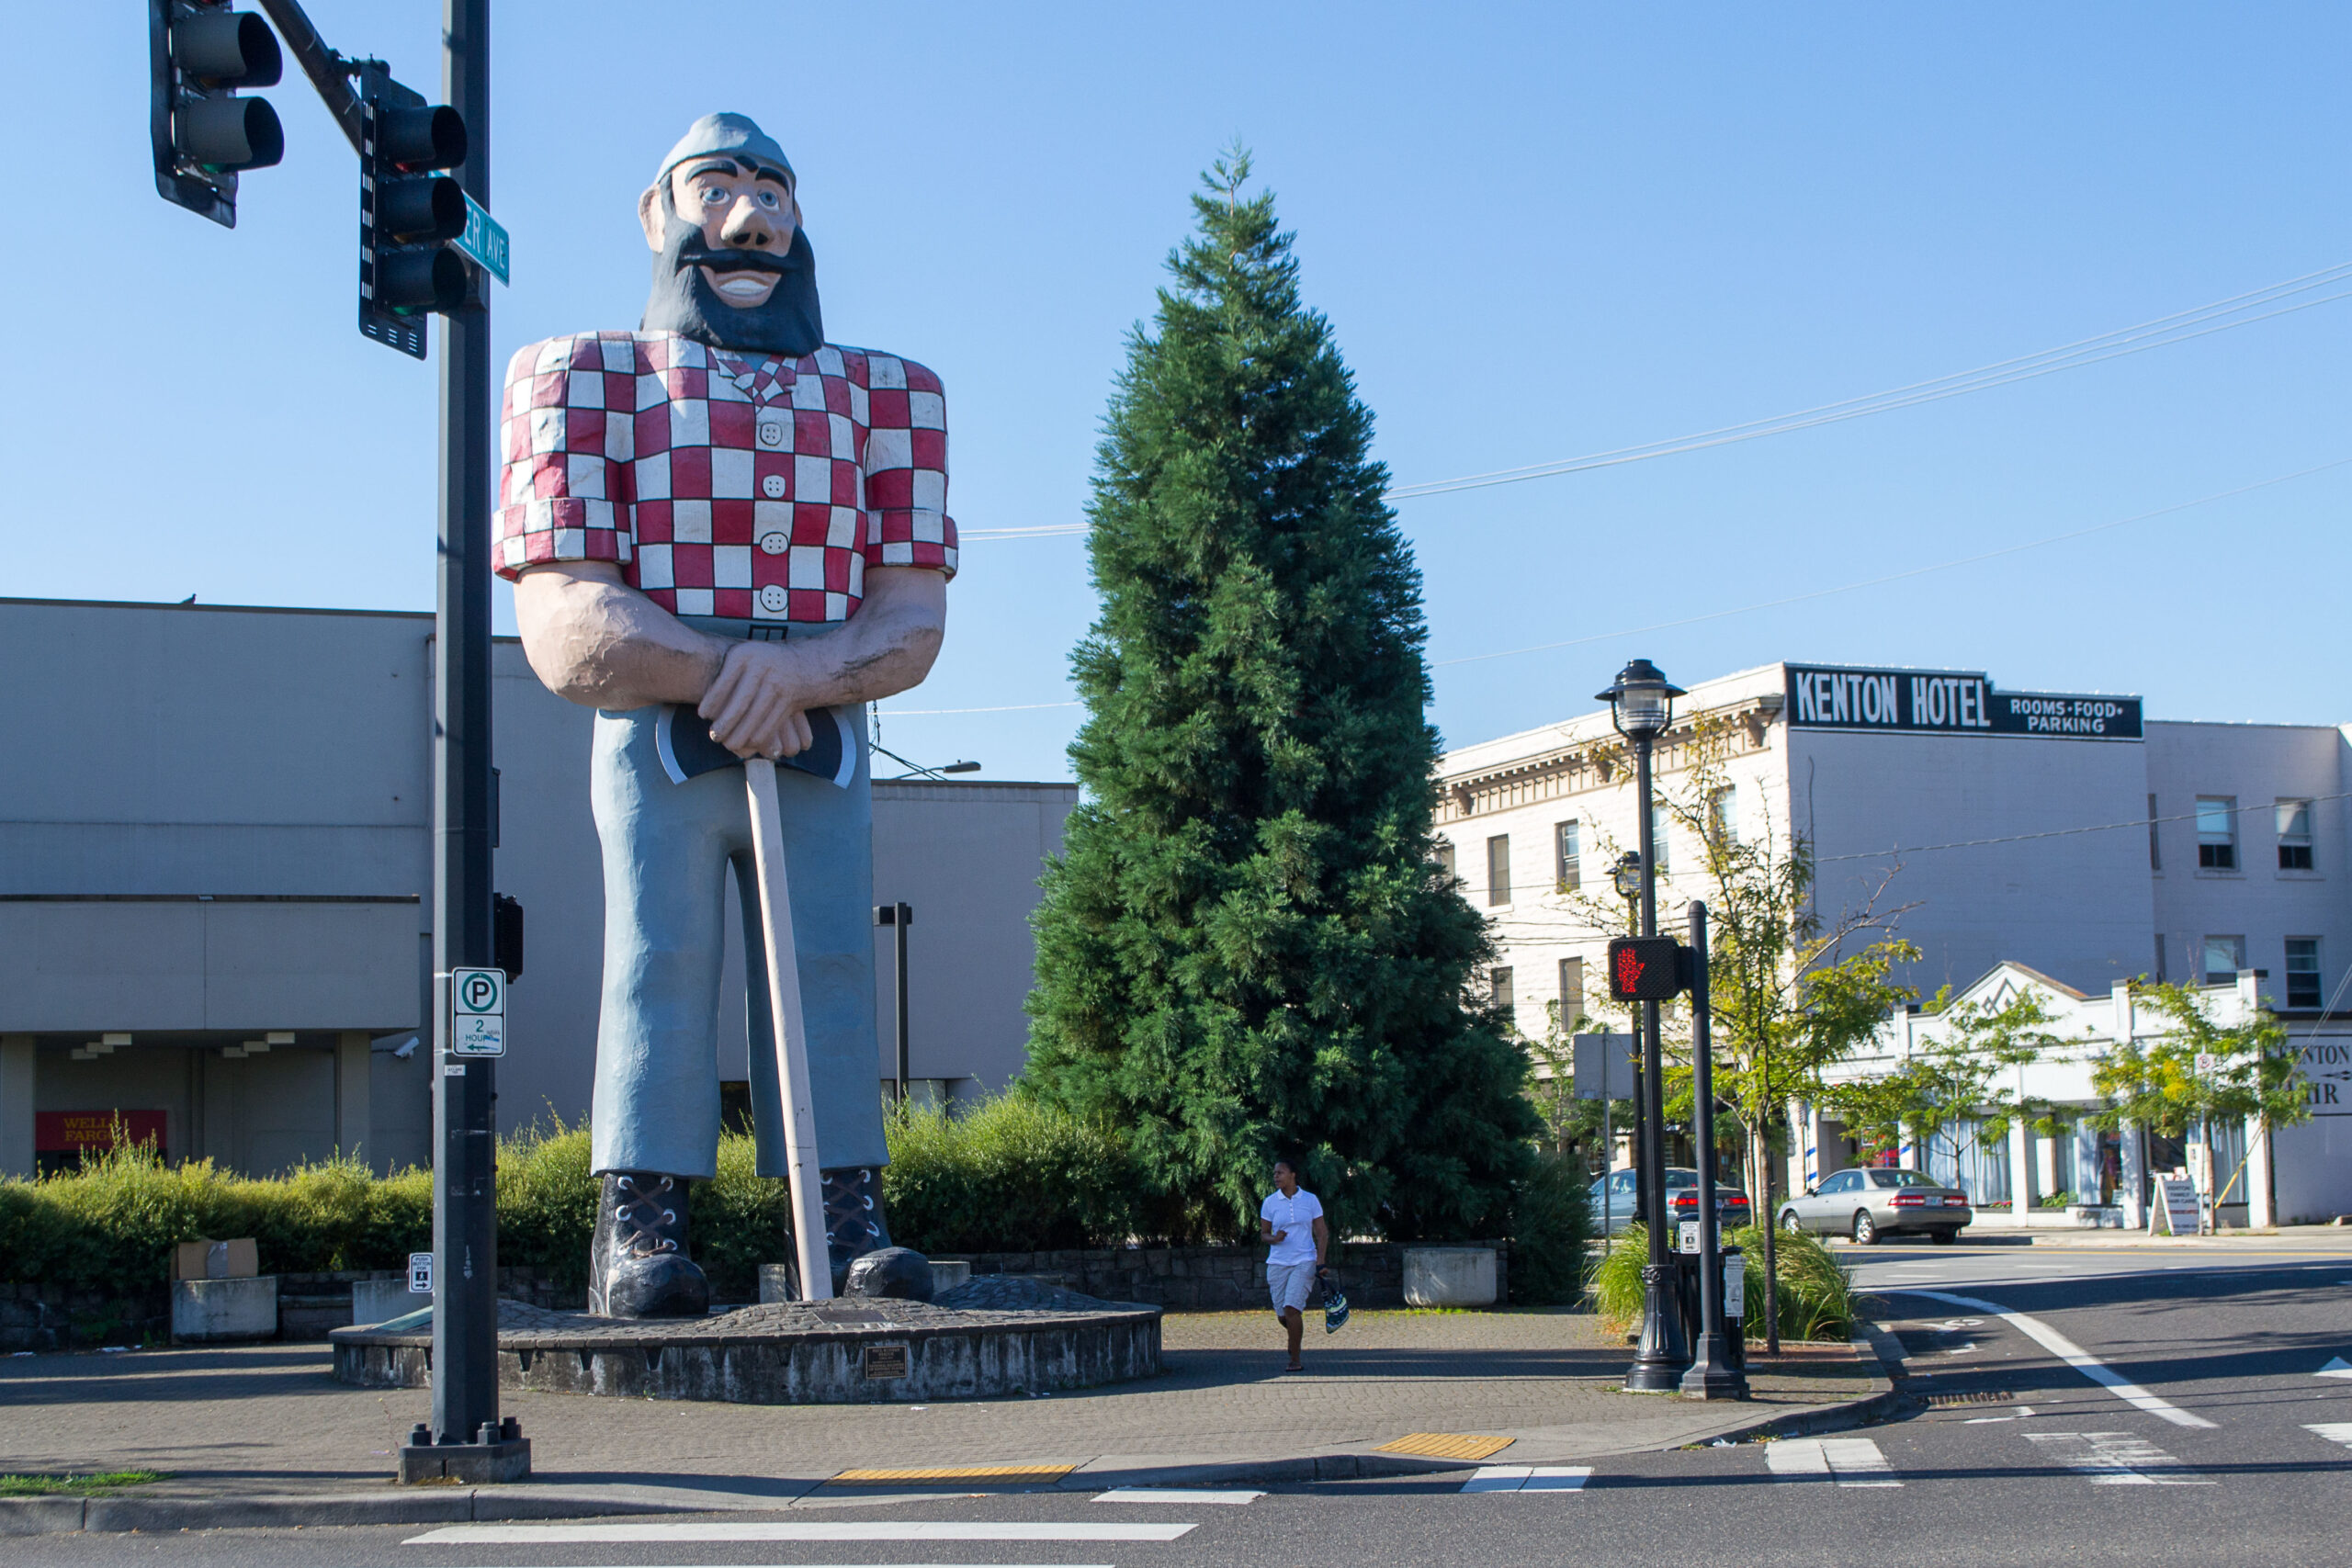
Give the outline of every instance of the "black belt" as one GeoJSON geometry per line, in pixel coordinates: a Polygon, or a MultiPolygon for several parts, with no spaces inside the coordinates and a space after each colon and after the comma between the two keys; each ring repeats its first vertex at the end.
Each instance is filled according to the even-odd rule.
{"type": "MultiPolygon", "coordinates": [[[[693,630],[729,640],[786,641],[793,630],[793,623],[742,618],[682,615],[674,617],[682,625],[693,630]]],[[[809,628],[802,626],[804,636],[809,628]]]]}

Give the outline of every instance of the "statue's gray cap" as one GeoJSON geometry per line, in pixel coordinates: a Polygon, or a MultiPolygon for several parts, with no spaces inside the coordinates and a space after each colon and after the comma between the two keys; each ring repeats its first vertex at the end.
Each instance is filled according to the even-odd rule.
{"type": "Polygon", "coordinates": [[[655,184],[660,184],[680,164],[695,158],[723,156],[779,170],[789,182],[795,178],[791,165],[779,146],[746,115],[721,112],[699,118],[664,158],[657,173],[655,184]]]}

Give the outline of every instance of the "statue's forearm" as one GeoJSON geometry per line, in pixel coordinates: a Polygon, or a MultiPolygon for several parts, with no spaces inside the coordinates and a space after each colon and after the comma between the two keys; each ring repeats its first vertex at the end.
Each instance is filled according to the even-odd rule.
{"type": "Polygon", "coordinates": [[[719,672],[727,644],[684,626],[640,593],[600,573],[545,569],[526,574],[517,585],[517,622],[531,666],[548,688],[576,704],[610,708],[633,708],[659,703],[697,703],[719,672]]]}

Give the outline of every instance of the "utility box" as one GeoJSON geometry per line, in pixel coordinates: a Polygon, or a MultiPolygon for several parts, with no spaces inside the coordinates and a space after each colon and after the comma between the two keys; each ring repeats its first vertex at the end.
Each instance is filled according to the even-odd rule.
{"type": "Polygon", "coordinates": [[[215,1343],[273,1338],[278,1332],[278,1276],[257,1276],[240,1278],[181,1280],[174,1282],[172,1297],[172,1338],[177,1343],[215,1343]]]}

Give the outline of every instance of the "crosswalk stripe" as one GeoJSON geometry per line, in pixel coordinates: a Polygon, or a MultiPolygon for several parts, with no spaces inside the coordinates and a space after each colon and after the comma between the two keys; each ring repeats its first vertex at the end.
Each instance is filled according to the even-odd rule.
{"type": "Polygon", "coordinates": [[[2115,1432],[2024,1433],[2042,1451],[2087,1476],[2097,1484],[2205,1485],[2216,1483],[2196,1473],[2172,1456],[2134,1434],[2115,1432]]]}
{"type": "Polygon", "coordinates": [[[861,1521],[816,1521],[790,1520],[639,1524],[452,1525],[411,1538],[403,1544],[561,1544],[702,1541],[783,1541],[804,1542],[967,1540],[1022,1542],[1052,1541],[1171,1542],[1197,1528],[1194,1523],[861,1521]]]}
{"type": "Polygon", "coordinates": [[[2352,1423],[2306,1424],[2306,1428],[2326,1440],[2352,1448],[2352,1423]]]}
{"type": "Polygon", "coordinates": [[[1841,1486],[1866,1487],[1902,1487],[1875,1441],[1866,1438],[1795,1438],[1774,1439],[1765,1447],[1768,1470],[1778,1478],[1794,1481],[1833,1479],[1841,1486]]]}
{"type": "Polygon", "coordinates": [[[2217,1424],[2204,1416],[2185,1410],[2120,1376],[2045,1322],[1985,1300],[1941,1292],[1906,1287],[1894,1287],[1902,1293],[1922,1296],[2000,1317],[2125,1402],[2178,1426],[2210,1429],[2217,1424]]]}
{"type": "Polygon", "coordinates": [[[1100,1493],[1093,1501],[1103,1503],[1246,1505],[1265,1495],[1262,1491],[1238,1489],[1119,1487],[1100,1493]]]}
{"type": "Polygon", "coordinates": [[[1592,1472],[1590,1466],[1482,1466],[1461,1489],[1464,1494],[1498,1492],[1522,1493],[1580,1491],[1592,1472]]]}

